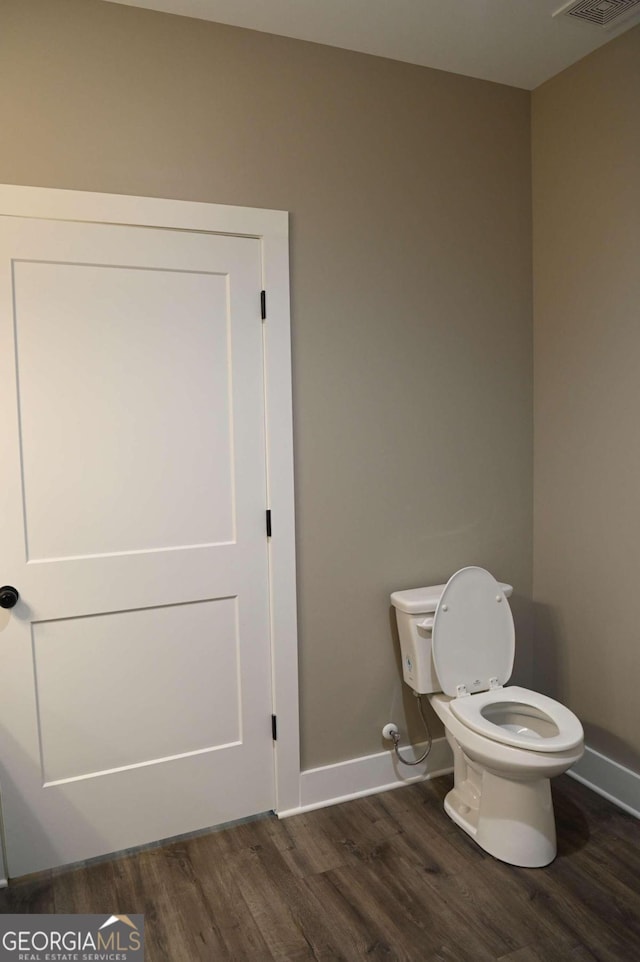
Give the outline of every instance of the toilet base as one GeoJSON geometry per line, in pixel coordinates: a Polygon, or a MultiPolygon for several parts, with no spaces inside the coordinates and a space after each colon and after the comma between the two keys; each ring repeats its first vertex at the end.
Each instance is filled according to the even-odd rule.
{"type": "Polygon", "coordinates": [[[557,849],[555,823],[549,779],[540,779],[529,781],[517,781],[486,771],[478,772],[467,767],[466,778],[448,793],[444,802],[445,811],[454,822],[476,841],[481,848],[500,860],[516,866],[532,868],[547,866],[555,857],[557,849]]]}
{"type": "Polygon", "coordinates": [[[511,746],[488,738],[463,724],[450,709],[451,697],[435,692],[429,701],[444,725],[446,737],[452,751],[454,766],[454,787],[445,800],[445,809],[450,818],[492,856],[512,865],[530,868],[544,867],[554,860],[557,851],[555,822],[550,784],[550,779],[568,770],[584,753],[583,741],[564,751],[543,752],[511,746]]]}

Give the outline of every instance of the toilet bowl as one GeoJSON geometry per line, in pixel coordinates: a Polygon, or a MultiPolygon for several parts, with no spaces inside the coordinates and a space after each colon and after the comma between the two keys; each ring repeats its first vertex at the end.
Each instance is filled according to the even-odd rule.
{"type": "Polygon", "coordinates": [[[455,573],[446,585],[396,592],[391,597],[397,616],[405,681],[419,694],[428,694],[430,703],[443,724],[454,758],[454,786],[445,799],[445,812],[488,853],[508,863],[528,867],[541,867],[552,862],[557,850],[555,824],[549,780],[575,764],[584,752],[582,723],[568,708],[548,697],[522,687],[505,686],[511,675],[515,650],[515,632],[508,600],[512,587],[497,582],[487,570],[471,566],[455,573]]]}

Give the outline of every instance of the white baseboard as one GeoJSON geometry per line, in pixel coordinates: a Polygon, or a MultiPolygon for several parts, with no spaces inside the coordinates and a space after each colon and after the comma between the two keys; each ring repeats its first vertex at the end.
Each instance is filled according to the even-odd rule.
{"type": "MultiPolygon", "coordinates": [[[[283,818],[350,800],[404,786],[452,772],[453,766],[451,751],[445,737],[435,738],[430,754],[425,762],[415,767],[400,764],[392,749],[386,751],[304,771],[300,775],[300,807],[278,812],[278,817],[283,818]]],[[[418,754],[423,751],[425,745],[417,745],[414,750],[418,754]]],[[[404,748],[407,757],[411,757],[411,750],[404,748]]]]}
{"type": "MultiPolygon", "coordinates": [[[[303,771],[300,778],[300,807],[277,812],[279,819],[400,787],[452,772],[452,756],[445,737],[434,739],[432,750],[426,762],[414,768],[400,764],[392,750],[347,760],[342,762],[303,771]]],[[[586,747],[584,757],[567,773],[572,777],[635,817],[640,819],[640,775],[591,748],[586,747]]],[[[421,752],[424,746],[419,744],[415,750],[421,752]]]]}
{"type": "Polygon", "coordinates": [[[586,786],[637,818],[640,818],[640,775],[591,748],[586,747],[582,759],[567,773],[586,786]]]}

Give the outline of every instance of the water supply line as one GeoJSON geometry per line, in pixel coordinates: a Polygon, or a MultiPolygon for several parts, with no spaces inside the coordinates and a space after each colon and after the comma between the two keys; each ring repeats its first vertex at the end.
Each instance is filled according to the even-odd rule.
{"type": "Polygon", "coordinates": [[[427,757],[431,750],[433,740],[427,720],[425,716],[421,699],[421,694],[414,690],[412,694],[417,698],[419,711],[427,736],[427,747],[421,756],[414,760],[409,760],[403,757],[399,748],[400,736],[398,728],[394,723],[390,723],[384,726],[382,733],[385,739],[393,741],[395,754],[402,763],[409,766],[414,766],[423,762],[427,757]]]}

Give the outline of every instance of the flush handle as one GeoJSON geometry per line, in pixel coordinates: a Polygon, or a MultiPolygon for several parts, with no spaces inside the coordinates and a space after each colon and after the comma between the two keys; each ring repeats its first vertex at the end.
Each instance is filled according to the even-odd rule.
{"type": "Polygon", "coordinates": [[[434,623],[434,616],[431,616],[418,623],[417,627],[424,630],[432,630],[434,623]]]}

